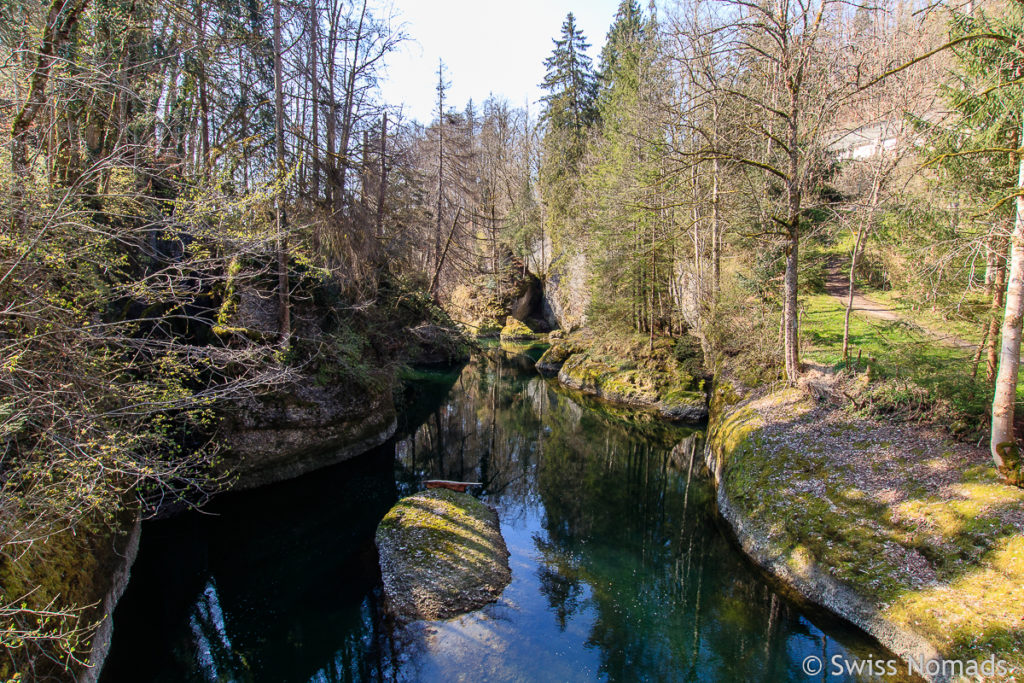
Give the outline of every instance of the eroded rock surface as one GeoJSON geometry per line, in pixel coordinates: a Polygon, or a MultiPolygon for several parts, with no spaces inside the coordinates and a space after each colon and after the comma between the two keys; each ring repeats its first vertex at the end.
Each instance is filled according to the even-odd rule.
{"type": "Polygon", "coordinates": [[[376,537],[388,611],[401,620],[444,619],[475,610],[497,599],[510,580],[509,554],[500,532],[498,519],[495,511],[469,494],[434,488],[403,498],[387,514],[377,528],[376,537]]]}

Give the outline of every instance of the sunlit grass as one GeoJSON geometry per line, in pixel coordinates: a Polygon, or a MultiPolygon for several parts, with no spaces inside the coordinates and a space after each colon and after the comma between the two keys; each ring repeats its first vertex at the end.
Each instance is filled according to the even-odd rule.
{"type": "Polygon", "coordinates": [[[981,343],[983,335],[983,324],[988,321],[989,307],[982,292],[974,292],[964,295],[962,300],[948,307],[936,307],[916,306],[910,297],[900,291],[888,290],[886,291],[864,291],[863,294],[872,300],[885,304],[903,316],[929,329],[952,335],[976,345],[981,343]]]}
{"type": "MultiPolygon", "coordinates": [[[[895,322],[872,319],[855,312],[850,320],[850,347],[851,367],[862,371],[870,368],[873,377],[907,380],[927,390],[931,399],[947,401],[956,412],[972,420],[984,420],[988,414],[992,395],[991,389],[985,380],[983,365],[976,377],[972,377],[972,352],[937,341],[912,322],[895,322]]],[[[801,299],[801,340],[803,356],[806,360],[837,368],[842,367],[842,346],[844,306],[837,298],[822,294],[806,296],[801,299]]],[[[949,327],[941,328],[936,321],[931,327],[955,334],[957,330],[949,327]]],[[[1018,400],[1024,399],[1024,381],[1018,384],[1018,400]]]]}

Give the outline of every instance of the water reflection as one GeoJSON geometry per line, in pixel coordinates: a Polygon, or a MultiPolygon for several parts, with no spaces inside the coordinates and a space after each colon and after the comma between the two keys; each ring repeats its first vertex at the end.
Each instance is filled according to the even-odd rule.
{"type": "Polygon", "coordinates": [[[132,583],[115,619],[115,640],[103,681],[576,681],[804,681],[799,665],[806,655],[884,656],[860,635],[825,618],[798,611],[764,584],[715,525],[712,490],[700,470],[701,434],[571,395],[531,371],[530,357],[493,348],[456,373],[433,375],[411,387],[399,438],[377,452],[294,481],[219,499],[208,514],[149,524],[132,583]],[[513,580],[496,603],[458,619],[396,627],[380,614],[380,587],[372,538],[376,524],[397,497],[419,489],[424,477],[483,481],[483,498],[497,509],[511,554],[513,580]]]}
{"type": "Polygon", "coordinates": [[[496,507],[512,554],[513,582],[496,605],[436,628],[421,637],[416,657],[419,674],[446,679],[463,670],[494,680],[620,680],[807,681],[799,666],[806,655],[884,656],[860,635],[819,616],[816,624],[777,596],[754,572],[716,527],[711,484],[700,472],[701,433],[638,416],[566,392],[550,381],[522,371],[519,359],[490,354],[467,365],[448,398],[415,433],[396,444],[399,488],[404,492],[414,491],[425,477],[483,481],[485,500],[496,507]]]}

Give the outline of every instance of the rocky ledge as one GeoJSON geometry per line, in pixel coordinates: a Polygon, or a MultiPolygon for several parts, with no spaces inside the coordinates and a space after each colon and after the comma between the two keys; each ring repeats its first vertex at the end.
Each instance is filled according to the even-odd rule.
{"type": "Polygon", "coordinates": [[[857,417],[819,387],[812,394],[797,387],[742,399],[727,381],[718,381],[712,400],[705,459],[717,485],[717,506],[744,550],[756,563],[802,597],[827,608],[866,631],[930,681],[1013,681],[1024,668],[1024,490],[1001,484],[983,449],[955,441],[934,429],[857,417]]]}
{"type": "Polygon", "coordinates": [[[322,386],[311,379],[308,383],[290,385],[272,394],[248,398],[231,405],[226,419],[223,442],[226,447],[221,460],[222,471],[235,477],[233,489],[245,489],[292,478],[364,453],[386,441],[396,430],[396,413],[390,388],[386,386],[376,390],[340,386],[322,386]]]}
{"type": "Polygon", "coordinates": [[[654,349],[648,349],[646,339],[630,347],[624,344],[620,349],[610,349],[608,344],[594,343],[584,339],[571,337],[552,341],[551,346],[535,364],[539,372],[549,375],[557,374],[559,382],[571,388],[615,403],[655,409],[666,419],[682,422],[699,422],[707,417],[708,411],[702,380],[687,372],[671,353],[667,345],[671,342],[660,340],[654,349]]]}
{"type": "Polygon", "coordinates": [[[403,498],[387,514],[377,527],[376,538],[388,612],[402,621],[447,619],[477,609],[497,599],[510,580],[509,554],[500,532],[497,515],[494,510],[470,495],[443,489],[432,489],[403,498]]]}

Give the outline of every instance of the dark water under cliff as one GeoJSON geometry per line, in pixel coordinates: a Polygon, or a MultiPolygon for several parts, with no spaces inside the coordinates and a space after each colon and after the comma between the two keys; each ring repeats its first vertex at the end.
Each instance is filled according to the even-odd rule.
{"type": "Polygon", "coordinates": [[[101,679],[107,683],[158,681],[590,681],[789,681],[858,679],[801,673],[804,657],[886,657],[859,633],[829,618],[797,609],[766,585],[716,525],[711,485],[699,471],[700,432],[669,426],[659,421],[616,417],[594,402],[568,395],[535,374],[528,359],[491,350],[456,373],[425,375],[411,391],[405,429],[390,443],[364,456],[295,480],[218,498],[204,511],[144,524],[142,547],[128,590],[115,615],[113,645],[101,679]],[[511,554],[512,582],[497,603],[455,620],[396,628],[382,617],[373,533],[378,521],[398,497],[414,491],[428,477],[482,481],[484,499],[497,508],[511,554]]]}

